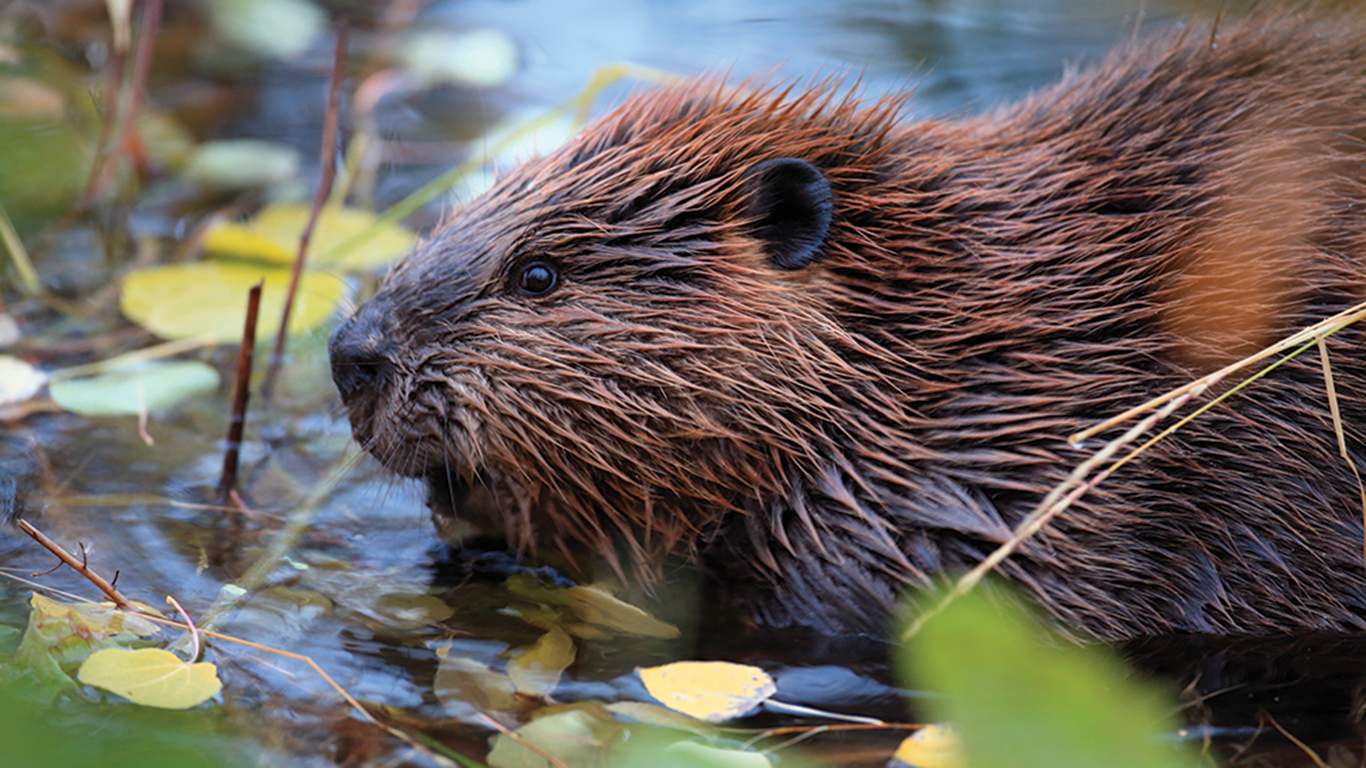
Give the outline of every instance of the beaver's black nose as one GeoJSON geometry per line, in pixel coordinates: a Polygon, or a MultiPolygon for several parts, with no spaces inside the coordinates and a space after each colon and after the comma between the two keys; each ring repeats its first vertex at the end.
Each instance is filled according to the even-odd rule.
{"type": "Polygon", "coordinates": [[[367,306],[348,319],[337,325],[330,336],[329,351],[333,380],[346,404],[353,405],[357,402],[374,397],[381,393],[395,370],[389,355],[393,347],[374,320],[375,312],[367,306]]]}

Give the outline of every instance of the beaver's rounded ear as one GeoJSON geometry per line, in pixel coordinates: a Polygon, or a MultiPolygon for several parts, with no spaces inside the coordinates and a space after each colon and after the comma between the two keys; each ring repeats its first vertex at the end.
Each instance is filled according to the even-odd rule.
{"type": "Polygon", "coordinates": [[[801,159],[784,158],[758,162],[746,172],[746,188],[748,196],[748,213],[755,222],[755,235],[762,241],[770,264],[782,270],[797,270],[817,262],[822,256],[833,213],[832,191],[827,180],[815,166],[801,159]]]}

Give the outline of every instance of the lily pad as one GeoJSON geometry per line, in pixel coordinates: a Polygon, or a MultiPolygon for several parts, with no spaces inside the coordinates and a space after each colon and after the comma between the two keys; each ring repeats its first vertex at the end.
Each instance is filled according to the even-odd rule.
{"type": "Polygon", "coordinates": [[[218,371],[203,363],[192,361],[174,362],[153,362],[80,379],[57,380],[50,383],[49,392],[53,400],[65,410],[87,416],[107,416],[130,415],[164,409],[198,394],[214,391],[219,385],[218,371]]]}
{"type": "Polygon", "coordinates": [[[189,663],[162,649],[145,648],[140,650],[106,649],[92,654],[80,668],[78,677],[81,682],[108,690],[138,704],[167,709],[184,709],[195,706],[215,696],[222,687],[214,664],[205,662],[189,663]]]}
{"type": "MultiPolygon", "coordinates": [[[[245,314],[247,291],[259,280],[265,280],[259,315],[259,334],[272,335],[279,325],[290,277],[289,270],[258,264],[208,261],[136,270],[125,278],[119,306],[128,318],[166,339],[205,338],[224,342],[240,340],[245,314]]],[[[345,285],[337,276],[309,271],[302,276],[289,327],[290,333],[303,333],[318,327],[331,316],[345,292],[345,285]]]]}

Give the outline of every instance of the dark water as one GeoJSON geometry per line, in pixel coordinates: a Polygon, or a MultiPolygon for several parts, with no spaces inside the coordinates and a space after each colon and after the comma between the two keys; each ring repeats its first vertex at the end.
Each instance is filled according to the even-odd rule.
{"type": "MultiPolygon", "coordinates": [[[[13,507],[62,542],[84,542],[91,564],[105,573],[122,572],[120,585],[131,597],[158,606],[170,591],[196,616],[269,544],[282,522],[326,483],[337,483],[318,503],[318,517],[266,589],[226,618],[219,630],[312,657],[356,697],[431,726],[449,717],[448,743],[481,744],[490,732],[469,720],[470,710],[433,694],[438,646],[499,667],[506,652],[534,641],[542,632],[522,618],[528,604],[508,592],[497,567],[473,566],[439,544],[415,484],[386,476],[368,459],[346,458],[348,430],[328,381],[322,333],[297,343],[278,403],[251,413],[243,481],[254,517],[240,523],[202,507],[217,480],[228,395],[203,399],[153,421],[154,447],[143,444],[132,420],[42,414],[7,426],[0,439],[0,507],[13,507]],[[455,612],[440,621],[402,610],[404,599],[431,593],[455,612]]],[[[858,2],[699,0],[680,2],[472,0],[434,4],[420,19],[426,27],[490,27],[516,40],[523,62],[510,83],[487,91],[442,89],[409,93],[381,104],[382,131],[392,141],[432,144],[427,161],[386,165],[375,196],[383,206],[481,146],[482,139],[459,141],[521,115],[534,115],[581,89],[597,66],[626,61],[680,73],[722,73],[729,77],[858,78],[870,96],[915,87],[914,114],[951,116],[1019,97],[1134,33],[1186,17],[1202,4],[1171,2],[858,2]]],[[[1271,730],[1265,715],[1345,762],[1353,753],[1366,669],[1366,642],[1316,637],[1244,644],[1185,639],[1145,642],[1128,649],[1141,668],[1191,687],[1193,734],[1239,745],[1271,730]]],[[[834,641],[798,634],[736,631],[731,621],[703,617],[686,582],[674,601],[654,606],[685,629],[673,642],[613,637],[586,642],[555,696],[562,701],[640,698],[632,667],[682,658],[723,658],[757,664],[775,672],[785,701],[902,721],[912,716],[882,663],[887,648],[874,641],[834,641]]],[[[356,753],[335,723],[347,710],[330,690],[299,664],[234,651],[220,653],[230,711],[242,729],[261,728],[241,744],[266,764],[424,764],[395,743],[356,753]]],[[[321,45],[301,60],[234,76],[251,95],[215,128],[216,135],[266,137],[316,153],[325,52],[321,45]]],[[[98,236],[77,228],[39,266],[78,286],[110,267],[84,256],[98,236]]],[[[893,742],[884,734],[830,739],[822,754],[842,764],[882,765],[893,742]]],[[[0,534],[0,567],[18,575],[46,569],[51,558],[6,528],[0,534]]],[[[135,208],[135,229],[169,238],[183,236],[185,222],[153,199],[135,208]]],[[[0,579],[0,623],[23,626],[27,588],[0,579]]],[[[1299,765],[1306,757],[1275,735],[1260,736],[1257,764],[1299,765]]],[[[43,586],[90,596],[90,586],[67,570],[41,578],[43,586]]],[[[607,107],[636,85],[609,88],[600,105],[607,107]]],[[[418,225],[431,223],[441,204],[414,217],[418,225]]],[[[211,358],[226,370],[233,353],[221,350],[211,358]]],[[[75,328],[69,338],[103,330],[75,328]]]]}

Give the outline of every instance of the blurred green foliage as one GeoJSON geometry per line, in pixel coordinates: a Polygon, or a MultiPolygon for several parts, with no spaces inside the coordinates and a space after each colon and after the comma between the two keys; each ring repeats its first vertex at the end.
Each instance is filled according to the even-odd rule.
{"type": "Polygon", "coordinates": [[[172,711],[120,705],[104,706],[78,702],[65,704],[41,705],[32,698],[30,687],[10,679],[0,686],[0,729],[3,733],[0,764],[14,768],[69,768],[73,766],[97,766],[101,768],[218,768],[249,764],[248,759],[225,737],[216,733],[222,722],[211,710],[172,711]]]}
{"type": "Polygon", "coordinates": [[[0,202],[21,234],[34,231],[50,218],[60,215],[74,202],[89,169],[89,157],[81,139],[71,124],[60,122],[0,119],[0,202]]]}
{"type": "Polygon", "coordinates": [[[961,735],[969,766],[997,768],[1170,768],[1202,765],[1201,759],[1174,741],[1176,704],[1157,687],[1133,678],[1110,650],[1100,647],[1081,647],[1050,634],[1011,601],[994,601],[981,588],[955,601],[930,621],[903,649],[899,661],[910,685],[945,694],[924,703],[935,719],[951,723],[961,735]]]}

